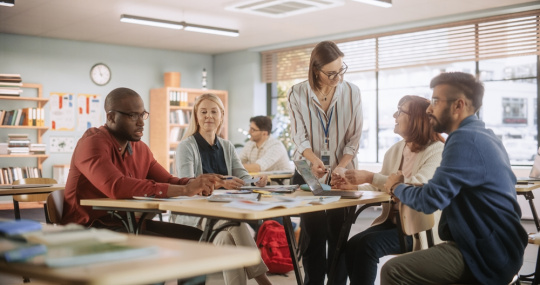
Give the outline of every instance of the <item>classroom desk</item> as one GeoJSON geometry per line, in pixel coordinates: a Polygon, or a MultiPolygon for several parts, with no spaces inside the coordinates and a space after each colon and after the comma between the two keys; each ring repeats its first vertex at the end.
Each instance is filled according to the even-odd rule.
{"type": "Polygon", "coordinates": [[[270,181],[274,181],[280,185],[284,185],[284,180],[289,179],[293,176],[293,172],[289,173],[285,173],[282,171],[269,171],[267,172],[248,173],[250,174],[250,175],[255,177],[256,176],[266,175],[270,181]]]}
{"type": "MultiPolygon", "coordinates": [[[[169,210],[175,213],[204,217],[208,219],[201,240],[207,240],[212,237],[215,223],[222,219],[234,221],[253,221],[278,217],[283,217],[284,226],[289,245],[289,250],[293,263],[297,281],[298,284],[303,284],[302,276],[299,270],[298,263],[296,243],[290,217],[305,213],[341,208],[347,208],[347,219],[343,226],[336,251],[341,253],[344,242],[346,242],[352,224],[357,215],[356,210],[356,206],[364,205],[359,211],[361,211],[369,206],[378,205],[383,202],[388,202],[390,198],[388,194],[380,192],[365,191],[360,199],[342,199],[336,202],[323,205],[314,205],[302,207],[286,208],[276,208],[263,211],[257,211],[233,208],[223,207],[215,202],[210,202],[206,200],[192,200],[168,202],[161,202],[159,206],[160,210],[169,210]]],[[[332,264],[329,275],[333,276],[339,255],[337,253],[335,260],[330,263],[332,264]]],[[[290,196],[312,196],[311,192],[297,191],[290,196]]]]}
{"type": "MultiPolygon", "coordinates": [[[[0,196],[22,195],[37,194],[43,194],[50,193],[56,190],[60,190],[65,188],[65,184],[53,184],[52,186],[46,187],[28,187],[8,189],[0,188],[0,196]]],[[[20,211],[18,202],[14,204],[14,210],[15,218],[20,220],[20,211]]],[[[31,186],[31,183],[26,185],[31,186]]],[[[46,209],[45,212],[46,214],[46,209]]]]}
{"type": "Polygon", "coordinates": [[[61,284],[94,285],[150,284],[170,280],[187,278],[258,264],[260,256],[258,250],[246,248],[225,246],[217,247],[212,245],[190,241],[158,237],[129,235],[126,244],[138,246],[146,246],[151,245],[159,247],[158,254],[148,257],[86,265],[61,268],[49,268],[44,266],[32,265],[21,263],[10,263],[0,262],[0,271],[6,273],[61,284]]]}
{"type": "Polygon", "coordinates": [[[126,213],[127,222],[120,217],[119,217],[122,221],[128,232],[134,234],[138,234],[143,221],[146,215],[151,214],[160,214],[164,212],[159,209],[160,201],[139,200],[129,199],[118,199],[118,200],[107,198],[100,198],[96,199],[81,199],[79,203],[83,206],[92,206],[94,210],[102,210],[111,212],[120,211],[126,213]],[[141,212],[142,215],[139,219],[138,224],[135,217],[135,212],[141,212]]]}

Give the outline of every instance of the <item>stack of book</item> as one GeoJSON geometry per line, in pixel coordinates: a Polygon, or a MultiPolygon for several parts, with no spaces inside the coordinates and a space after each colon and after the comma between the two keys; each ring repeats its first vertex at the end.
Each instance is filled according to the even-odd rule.
{"type": "Polygon", "coordinates": [[[30,140],[26,134],[8,134],[8,154],[30,154],[30,140]]]}
{"type": "Polygon", "coordinates": [[[30,108],[24,108],[12,110],[0,110],[0,121],[1,125],[22,126],[44,126],[44,108],[30,108]]]}
{"type": "Polygon", "coordinates": [[[0,96],[18,96],[22,93],[22,89],[20,88],[22,85],[22,80],[20,74],[0,74],[0,96]]]}
{"type": "Polygon", "coordinates": [[[31,143],[29,147],[29,149],[30,153],[35,155],[40,154],[45,154],[46,152],[46,144],[31,143]]]}

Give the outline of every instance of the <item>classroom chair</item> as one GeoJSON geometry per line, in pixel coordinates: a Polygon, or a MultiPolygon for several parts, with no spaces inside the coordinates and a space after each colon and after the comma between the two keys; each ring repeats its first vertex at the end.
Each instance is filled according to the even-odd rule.
{"type": "Polygon", "coordinates": [[[64,189],[60,190],[57,190],[50,193],[47,197],[45,207],[46,205],[46,222],[52,224],[60,224],[62,217],[63,212],[64,194],[64,189]]]}
{"type": "MultiPolygon", "coordinates": [[[[19,202],[45,202],[48,196],[48,192],[43,194],[32,194],[14,195],[12,196],[14,208],[15,219],[20,219],[20,213],[19,202]]],[[[31,184],[57,184],[56,180],[52,178],[26,178],[13,181],[12,185],[31,184]]],[[[44,205],[45,216],[47,212],[46,205],[44,205]]]]}

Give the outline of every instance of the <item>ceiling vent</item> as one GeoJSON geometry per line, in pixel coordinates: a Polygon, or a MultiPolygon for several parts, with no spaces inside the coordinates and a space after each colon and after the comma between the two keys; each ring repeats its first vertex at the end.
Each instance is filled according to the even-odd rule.
{"type": "Polygon", "coordinates": [[[344,4],[343,0],[250,0],[237,3],[226,7],[225,9],[227,10],[252,14],[276,18],[279,18],[306,13],[324,9],[340,6],[344,4]]]}

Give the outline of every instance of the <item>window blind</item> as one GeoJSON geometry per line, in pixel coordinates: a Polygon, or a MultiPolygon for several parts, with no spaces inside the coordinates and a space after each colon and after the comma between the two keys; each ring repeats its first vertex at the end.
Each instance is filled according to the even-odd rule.
{"type": "MultiPolygon", "coordinates": [[[[349,72],[371,71],[466,61],[475,61],[487,59],[526,55],[540,55],[539,26],[540,10],[523,12],[482,18],[432,26],[339,40],[335,42],[345,54],[344,60],[349,67],[349,72]]],[[[292,79],[307,78],[310,56],[315,44],[262,52],[262,80],[267,83],[292,79]]]]}

